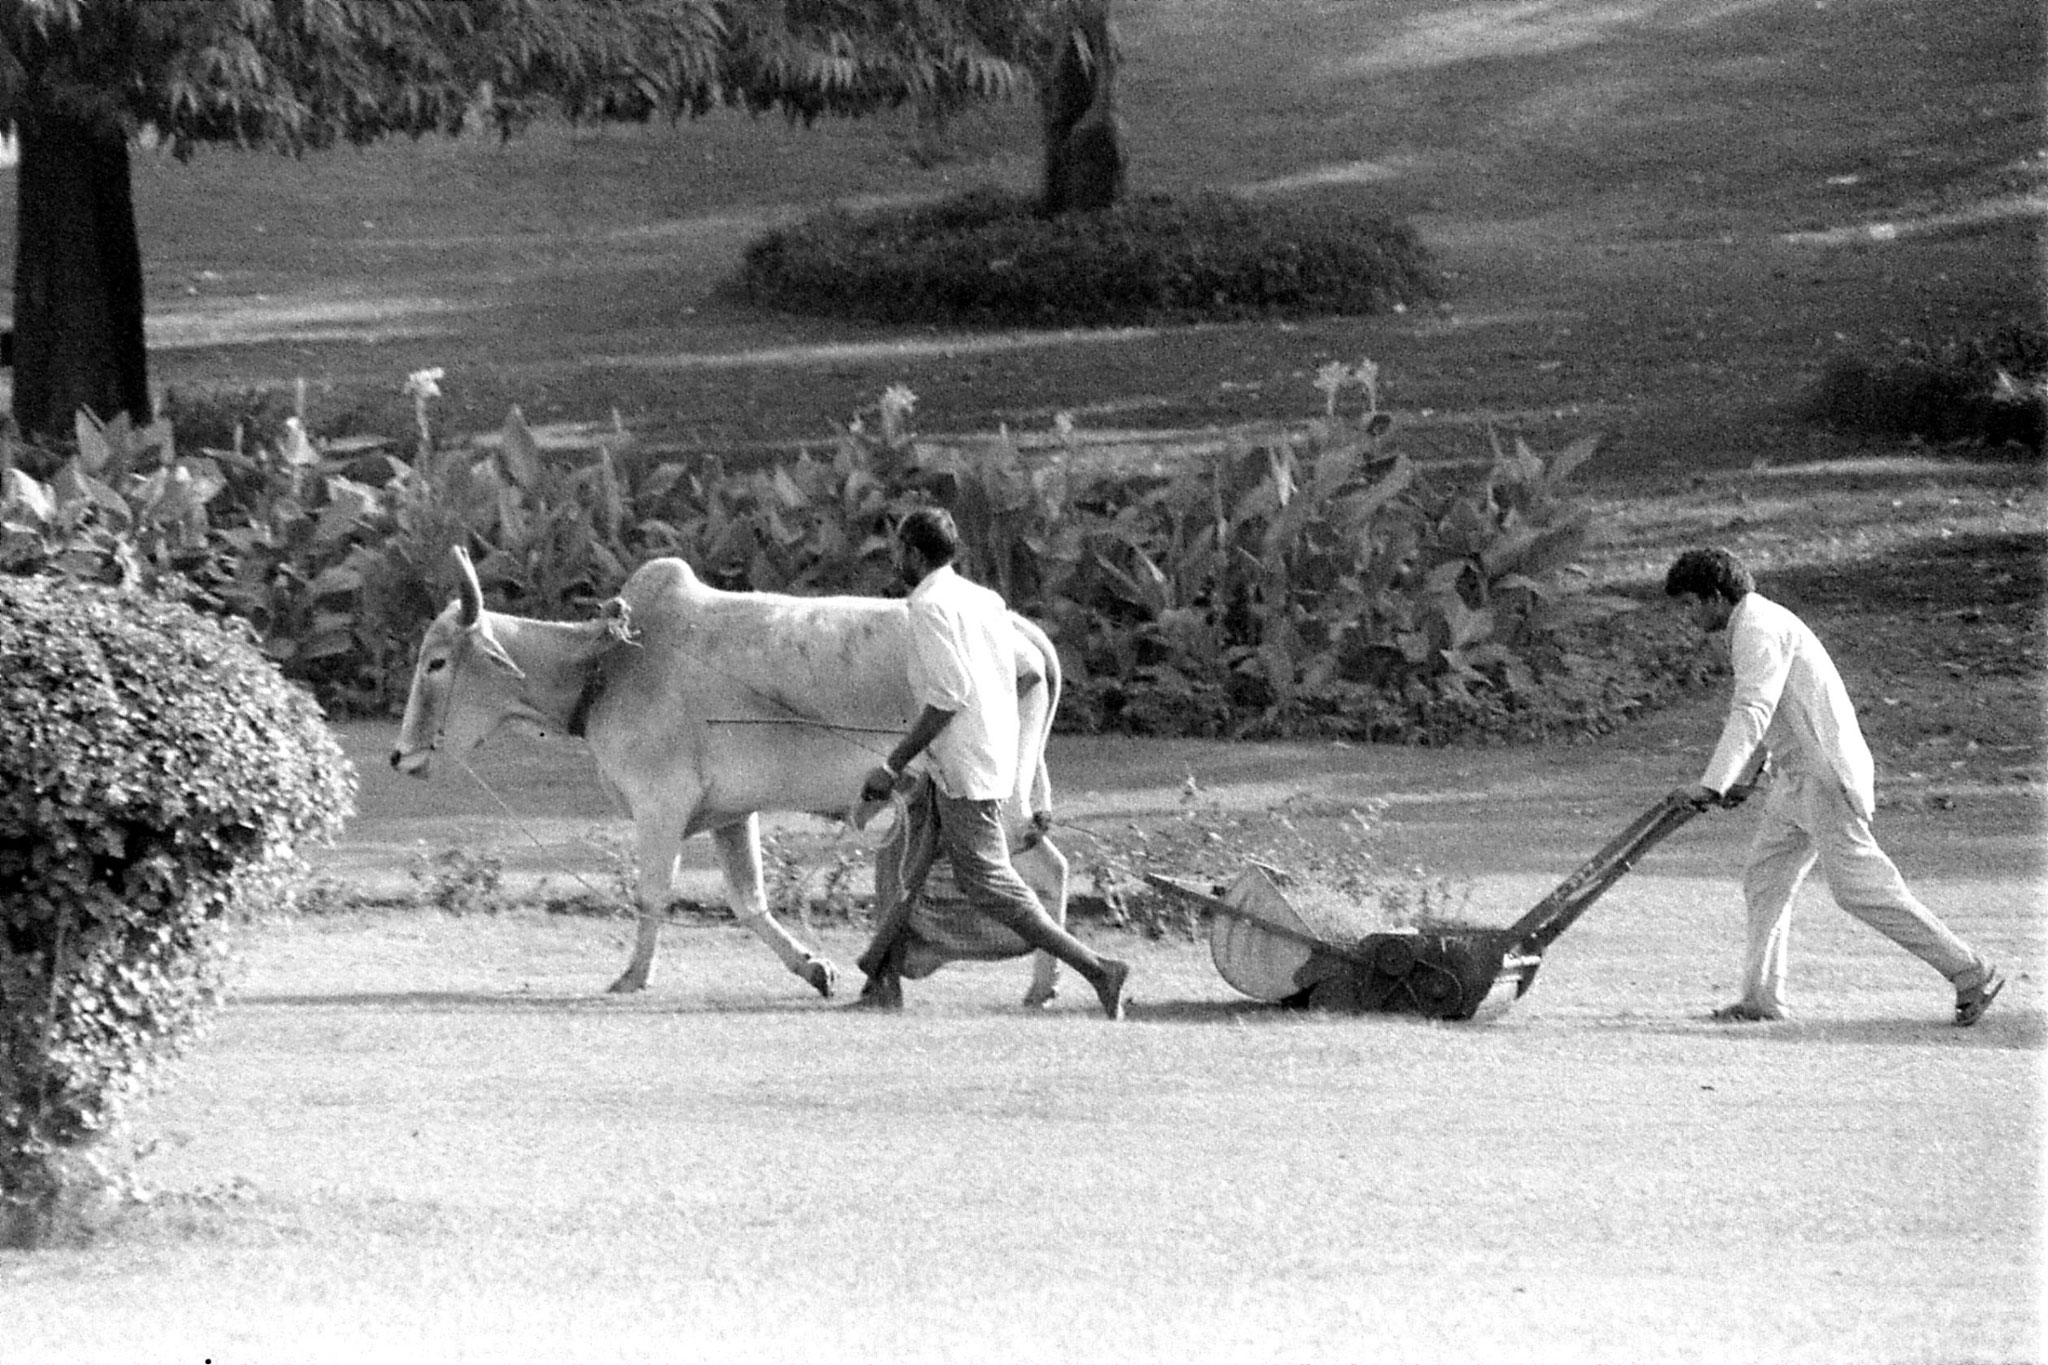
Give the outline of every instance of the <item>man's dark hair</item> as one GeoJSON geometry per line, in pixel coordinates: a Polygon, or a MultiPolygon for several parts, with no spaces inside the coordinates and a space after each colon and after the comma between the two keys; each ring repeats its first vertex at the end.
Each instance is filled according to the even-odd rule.
{"type": "Polygon", "coordinates": [[[952,516],[944,508],[923,507],[912,510],[904,517],[897,530],[898,540],[906,547],[917,551],[933,566],[951,563],[957,555],[959,540],[957,528],[952,516]]]}
{"type": "Polygon", "coordinates": [[[1728,550],[1717,547],[1688,549],[1676,559],[1667,572],[1664,591],[1668,597],[1687,595],[1705,598],[1717,596],[1732,604],[1755,589],[1754,579],[1749,570],[1728,550]]]}

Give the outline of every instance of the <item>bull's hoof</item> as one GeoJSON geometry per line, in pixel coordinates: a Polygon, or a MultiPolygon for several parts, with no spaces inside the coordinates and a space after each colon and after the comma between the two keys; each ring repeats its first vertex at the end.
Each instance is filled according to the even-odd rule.
{"type": "Polygon", "coordinates": [[[869,977],[853,1008],[875,1011],[899,1011],[905,1006],[900,978],[890,975],[869,977]]]}
{"type": "Polygon", "coordinates": [[[805,963],[799,974],[822,997],[828,999],[832,998],[837,974],[836,968],[826,960],[813,958],[805,963]]]}
{"type": "Polygon", "coordinates": [[[1023,999],[1023,1007],[1032,1010],[1041,1009],[1049,1005],[1057,996],[1057,988],[1051,985],[1042,987],[1035,985],[1027,991],[1023,999]]]}
{"type": "Polygon", "coordinates": [[[626,994],[637,993],[645,988],[647,978],[645,973],[628,970],[612,983],[606,991],[610,994],[626,994]]]}

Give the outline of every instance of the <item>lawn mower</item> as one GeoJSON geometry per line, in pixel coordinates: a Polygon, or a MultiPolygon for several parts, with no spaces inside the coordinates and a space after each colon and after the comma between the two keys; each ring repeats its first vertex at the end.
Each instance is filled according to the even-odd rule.
{"type": "MultiPolygon", "coordinates": [[[[1701,811],[1683,792],[1675,792],[1642,814],[1519,919],[1504,928],[1433,927],[1389,930],[1342,937],[1315,930],[1286,892],[1292,880],[1283,870],[1252,861],[1230,883],[1205,889],[1166,875],[1147,873],[1144,880],[1158,890],[1211,911],[1209,939],[1213,962],[1229,985],[1251,998],[1278,1004],[1353,1013],[1404,1013],[1455,1021],[1497,1017],[1532,987],[1544,951],[1643,855],[1701,811]]],[[[1739,805],[1755,788],[1754,774],[1719,799],[1723,806],[1739,805]]]]}

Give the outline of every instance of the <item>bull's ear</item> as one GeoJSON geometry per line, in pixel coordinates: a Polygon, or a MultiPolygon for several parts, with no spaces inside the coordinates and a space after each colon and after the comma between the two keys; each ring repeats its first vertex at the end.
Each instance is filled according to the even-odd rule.
{"type": "Polygon", "coordinates": [[[526,675],[497,639],[487,629],[475,628],[471,636],[474,646],[487,658],[510,673],[514,677],[523,680],[526,675]]]}
{"type": "Polygon", "coordinates": [[[480,620],[483,609],[481,586],[473,564],[463,547],[457,545],[451,550],[460,572],[460,624],[465,627],[472,627],[480,620]]]}

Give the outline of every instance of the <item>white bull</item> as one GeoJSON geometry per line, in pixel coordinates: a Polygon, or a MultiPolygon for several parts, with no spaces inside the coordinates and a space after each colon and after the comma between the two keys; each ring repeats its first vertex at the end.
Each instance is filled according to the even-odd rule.
{"type": "MultiPolygon", "coordinates": [[[[763,885],[758,812],[790,811],[843,817],[858,799],[862,780],[918,713],[907,682],[907,607],[902,600],[850,596],[808,597],[712,589],[678,558],[653,559],[634,572],[598,621],[544,622],[485,610],[475,569],[460,547],[461,595],[427,629],[391,764],[400,772],[425,778],[437,751],[461,755],[505,727],[586,737],[601,776],[635,822],[638,931],[631,959],[610,991],[633,992],[645,987],[685,837],[708,830],[719,853],[729,904],[739,921],[769,945],[788,969],[829,998],[837,969],[795,941],[770,913],[763,885]]],[[[1052,800],[1044,753],[1062,682],[1057,654],[1042,630],[1013,614],[1019,645],[1018,676],[1044,680],[1021,697],[1018,788],[1002,805],[1017,869],[1057,922],[1065,923],[1069,865],[1043,833],[1052,800]]],[[[1056,961],[1039,953],[1025,1004],[1041,1006],[1054,996],[1056,961]]]]}

